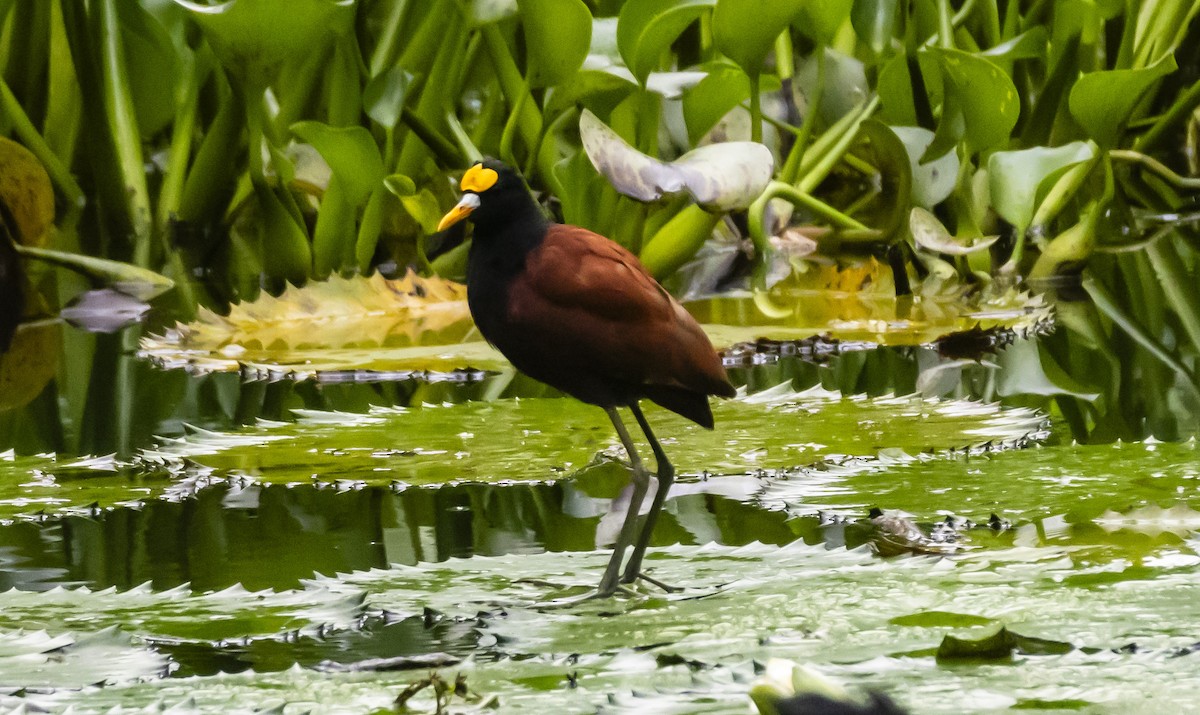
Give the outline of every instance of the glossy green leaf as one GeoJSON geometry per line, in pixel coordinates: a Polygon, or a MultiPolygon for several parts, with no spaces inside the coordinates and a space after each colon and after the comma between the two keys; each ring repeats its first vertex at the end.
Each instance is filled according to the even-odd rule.
{"type": "Polygon", "coordinates": [[[277,74],[284,64],[298,61],[352,28],[355,12],[355,0],[228,0],[212,5],[190,0],[174,0],[189,11],[192,17],[203,30],[226,68],[255,87],[265,87],[277,74]]]}
{"type": "Polygon", "coordinates": [[[139,130],[145,141],[159,134],[175,118],[176,102],[176,87],[180,84],[182,77],[179,53],[169,34],[159,21],[138,3],[119,3],[117,7],[125,54],[124,58],[139,130]]]}
{"type": "Polygon", "coordinates": [[[1091,159],[1095,153],[1092,146],[1085,142],[1075,142],[1058,147],[1034,147],[1030,149],[996,152],[988,158],[988,173],[992,208],[1021,233],[1030,225],[1036,206],[1038,187],[1046,177],[1068,166],[1091,159]]]}
{"type": "Polygon", "coordinates": [[[1007,142],[1020,113],[1020,104],[1013,81],[997,66],[985,58],[958,50],[938,48],[927,48],[924,54],[935,59],[941,71],[944,87],[942,113],[934,140],[922,158],[928,160],[940,157],[960,141],[965,141],[970,153],[985,150],[1007,142]]]}
{"type": "Polygon", "coordinates": [[[130,264],[91,256],[29,246],[18,245],[16,249],[19,254],[27,258],[59,266],[88,277],[94,281],[141,300],[150,300],[173,288],[173,281],[155,272],[130,264]]]}
{"type": "Polygon", "coordinates": [[[385,172],[379,150],[369,131],[362,127],[335,127],[315,121],[304,121],[293,125],[291,129],[296,136],[314,147],[329,166],[334,177],[343,184],[348,202],[353,206],[360,206],[383,179],[385,172]]]}
{"type": "Polygon", "coordinates": [[[753,142],[730,142],[700,147],[668,164],[640,153],[590,112],[584,109],[580,119],[580,131],[585,151],[597,169],[623,194],[642,201],[654,201],[666,195],[685,191],[700,205],[710,210],[723,211],[746,207],[761,194],[770,180],[774,162],[771,152],[761,144],[753,142]]]}
{"type": "Polygon", "coordinates": [[[981,53],[984,56],[997,60],[1014,61],[1024,59],[1040,59],[1046,57],[1048,40],[1046,29],[1043,25],[1036,25],[1028,30],[981,53]]]}
{"type": "Polygon", "coordinates": [[[398,64],[370,79],[363,91],[363,102],[366,113],[376,122],[388,129],[394,128],[399,121],[413,76],[398,64]]]}
{"type": "Polygon", "coordinates": [[[617,29],[617,39],[618,47],[626,65],[638,81],[644,85],[649,74],[656,69],[663,53],[689,25],[711,10],[717,0],[641,0],[637,2],[627,2],[621,8],[617,29]]]}
{"type": "Polygon", "coordinates": [[[598,102],[612,107],[638,88],[636,83],[609,71],[585,69],[579,71],[566,82],[554,87],[546,103],[545,116],[553,117],[573,108],[579,103],[586,106],[598,102]]]}
{"type": "MultiPolygon", "coordinates": [[[[732,110],[747,100],[750,95],[750,83],[744,72],[727,65],[719,65],[712,68],[701,81],[684,92],[682,104],[684,118],[690,143],[694,146],[732,110]]],[[[778,91],[780,84],[775,76],[765,75],[760,78],[761,92],[778,91]]]]}
{"type": "Polygon", "coordinates": [[[1167,54],[1153,65],[1137,69],[1099,71],[1085,74],[1072,87],[1069,98],[1070,113],[1087,132],[1089,136],[1104,148],[1113,148],[1118,144],[1124,127],[1141,101],[1157,84],[1163,77],[1178,69],[1173,55],[1167,54]]]}
{"type": "Polygon", "coordinates": [[[895,0],[854,0],[851,11],[851,21],[857,35],[875,54],[880,54],[889,48],[895,32],[899,3],[895,0]]]}
{"type": "Polygon", "coordinates": [[[800,13],[794,25],[822,46],[834,46],[837,35],[849,20],[855,0],[812,0],[800,3],[800,13]]]}
{"type": "Polygon", "coordinates": [[[773,0],[769,3],[758,0],[717,0],[713,9],[712,24],[713,39],[718,50],[737,64],[752,78],[758,77],[768,54],[772,49],[777,38],[798,15],[804,3],[800,0],[773,0]]]}
{"type": "Polygon", "coordinates": [[[909,158],[912,176],[912,199],[914,203],[926,209],[931,209],[949,197],[956,185],[960,166],[960,161],[956,152],[949,152],[936,159],[922,163],[921,159],[934,139],[934,133],[920,127],[890,127],[903,143],[909,158]]]}
{"type": "Polygon", "coordinates": [[[527,59],[529,66],[528,77],[532,87],[543,87],[556,85],[568,78],[579,69],[588,53],[591,40],[592,16],[584,0],[517,0],[525,32],[527,59]]]}

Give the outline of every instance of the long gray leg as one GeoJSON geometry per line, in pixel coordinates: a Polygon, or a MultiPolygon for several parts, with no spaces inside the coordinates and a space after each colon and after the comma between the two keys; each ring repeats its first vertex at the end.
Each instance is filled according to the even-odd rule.
{"type": "MultiPolygon", "coordinates": [[[[623,523],[609,563],[598,588],[598,596],[603,597],[613,594],[617,589],[625,550],[633,541],[642,501],[648,488],[649,475],[642,463],[628,431],[615,408],[605,408],[630,459],[633,471],[632,478],[634,490],[629,503],[629,510],[623,523]]],[[[635,416],[641,416],[634,405],[635,416]]]]}
{"type": "Polygon", "coordinates": [[[639,577],[643,558],[653,531],[657,517],[664,503],[675,476],[675,470],[656,438],[638,405],[634,403],[631,407],[631,411],[648,440],[655,457],[658,483],[656,493],[634,549],[621,579],[622,583],[631,583],[639,577]]]}

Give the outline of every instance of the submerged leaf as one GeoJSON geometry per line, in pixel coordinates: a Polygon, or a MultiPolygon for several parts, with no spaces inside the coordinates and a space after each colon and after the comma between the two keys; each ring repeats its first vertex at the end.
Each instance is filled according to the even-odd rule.
{"type": "Polygon", "coordinates": [[[599,172],[607,178],[619,192],[641,201],[653,201],[668,195],[686,191],[697,203],[709,210],[724,211],[745,208],[760,195],[770,181],[774,163],[770,150],[760,144],[752,142],[731,142],[700,147],[669,163],[652,158],[636,150],[585,108],[580,117],[580,130],[585,151],[599,172]]]}

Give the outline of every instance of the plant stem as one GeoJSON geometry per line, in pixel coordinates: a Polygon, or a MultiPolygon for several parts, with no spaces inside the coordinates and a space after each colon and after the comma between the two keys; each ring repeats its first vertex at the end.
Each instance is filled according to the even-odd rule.
{"type": "Polygon", "coordinates": [[[1200,190],[1200,178],[1189,178],[1181,176],[1153,157],[1134,150],[1115,150],[1109,150],[1109,155],[1113,160],[1137,164],[1151,171],[1166,181],[1181,189],[1200,190]]]}
{"type": "Polygon", "coordinates": [[[1108,316],[1110,320],[1131,338],[1153,356],[1178,374],[1191,393],[1194,400],[1200,401],[1200,390],[1197,390],[1195,377],[1185,365],[1172,355],[1170,351],[1143,329],[1141,325],[1120,306],[1104,285],[1089,275],[1085,275],[1082,281],[1082,286],[1092,299],[1098,310],[1108,316]]]}
{"type": "Polygon", "coordinates": [[[871,116],[880,103],[879,95],[875,95],[855,114],[853,119],[839,135],[835,135],[835,140],[827,151],[822,152],[814,165],[806,171],[796,184],[796,189],[807,194],[816,188],[843,156],[857,137],[858,131],[863,121],[871,116]]]}
{"type": "Polygon", "coordinates": [[[140,134],[126,64],[116,5],[117,0],[99,0],[98,5],[101,52],[101,70],[103,79],[106,113],[127,197],[126,209],[134,234],[134,262],[144,267],[149,264],[152,220],[152,211],[146,179],[140,134]]]}
{"type": "Polygon", "coordinates": [[[750,104],[751,126],[751,141],[761,143],[762,139],[762,121],[761,98],[761,88],[758,75],[750,75],[750,104]]]}
{"type": "Polygon", "coordinates": [[[826,59],[825,47],[819,44],[816,49],[817,73],[815,94],[810,101],[799,133],[785,163],[781,176],[782,180],[790,184],[795,183],[798,176],[804,155],[820,110],[825,87],[826,75],[825,67],[826,59]]]}
{"type": "Polygon", "coordinates": [[[30,120],[6,83],[0,78],[0,112],[9,118],[18,137],[43,165],[53,182],[63,194],[69,204],[73,206],[81,207],[85,201],[84,193],[68,169],[57,157],[30,120]]]}

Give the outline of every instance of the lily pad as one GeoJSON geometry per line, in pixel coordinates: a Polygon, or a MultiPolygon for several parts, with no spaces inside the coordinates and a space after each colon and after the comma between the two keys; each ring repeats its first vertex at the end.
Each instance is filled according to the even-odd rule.
{"type": "Polygon", "coordinates": [[[620,193],[642,201],[654,201],[668,195],[686,192],[699,204],[709,210],[724,211],[745,208],[761,194],[771,179],[774,163],[773,155],[764,145],[753,142],[730,142],[700,147],[669,163],[652,158],[636,150],[586,108],[580,116],[580,131],[585,151],[599,172],[607,178],[620,193]]]}
{"type": "Polygon", "coordinates": [[[165,368],[186,368],[197,372],[244,371],[271,377],[309,378],[317,374],[359,370],[390,374],[396,379],[429,371],[447,372],[461,368],[502,369],[508,363],[475,332],[467,307],[465,285],[441,279],[425,279],[412,274],[391,281],[378,276],[348,279],[337,277],[301,288],[290,287],[278,297],[264,295],[259,300],[234,306],[227,317],[202,309],[195,321],[143,339],[139,355],[165,368]]]}
{"type": "MultiPolygon", "coordinates": [[[[434,485],[451,482],[542,481],[565,478],[592,464],[599,451],[619,460],[625,456],[602,410],[569,399],[521,399],[404,409],[377,409],[367,415],[302,411],[297,423],[270,424],[232,434],[199,431],[185,438],[167,441],[144,456],[154,459],[187,459],[222,472],[233,472],[265,482],[308,483],[314,478],[354,483],[434,485]]],[[[878,399],[842,399],[834,392],[795,393],[785,389],[712,404],[718,428],[714,434],[663,410],[651,409],[650,418],[660,436],[671,435],[667,447],[681,473],[736,474],[811,465],[833,455],[874,456],[879,450],[938,451],[990,442],[1019,441],[1042,433],[1043,416],[1028,410],[1005,411],[994,405],[931,401],[913,397],[878,399]]]]}
{"type": "Polygon", "coordinates": [[[1052,309],[1042,297],[1014,290],[970,293],[965,286],[946,286],[933,279],[916,287],[913,295],[896,297],[889,268],[872,259],[839,269],[830,265],[811,265],[805,273],[793,275],[764,293],[732,294],[689,302],[688,309],[702,323],[715,345],[723,346],[759,340],[796,341],[823,335],[840,342],[844,350],[879,345],[925,345],[950,336],[979,330],[996,331],[1012,337],[1035,334],[1051,324],[1052,309]]]}

